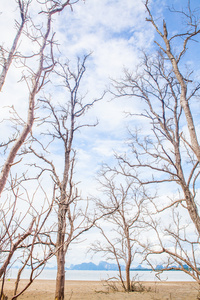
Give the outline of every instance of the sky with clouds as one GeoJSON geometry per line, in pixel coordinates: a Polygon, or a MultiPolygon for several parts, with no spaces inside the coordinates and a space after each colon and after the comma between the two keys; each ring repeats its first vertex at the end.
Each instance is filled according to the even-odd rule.
{"type": "MultiPolygon", "coordinates": [[[[81,93],[86,94],[86,100],[91,101],[102,96],[103,92],[108,89],[111,83],[110,78],[117,79],[121,77],[125,67],[133,71],[140,62],[141,51],[151,51],[154,47],[153,41],[156,34],[150,25],[145,21],[146,15],[143,0],[81,0],[74,5],[72,10],[68,8],[55,18],[53,29],[58,46],[55,52],[61,61],[69,60],[71,67],[75,68],[77,61],[77,56],[81,58],[85,55],[91,53],[86,65],[86,71],[81,86],[81,93]]],[[[133,102],[129,99],[122,99],[112,100],[112,95],[107,93],[103,99],[97,103],[87,114],[86,121],[95,122],[97,118],[100,124],[93,128],[85,128],[79,132],[75,140],[75,147],[78,151],[75,179],[80,182],[80,187],[84,196],[88,194],[97,194],[95,177],[103,162],[108,163],[113,162],[113,152],[123,153],[126,148],[127,129],[130,125],[130,121],[126,116],[125,112],[132,112],[137,113],[141,107],[141,102],[133,102]]],[[[27,85],[19,80],[21,71],[14,64],[9,72],[6,83],[0,95],[1,102],[0,119],[9,118],[9,110],[8,105],[13,105],[22,118],[26,118],[27,100],[27,85]]],[[[18,15],[16,8],[16,1],[1,0],[0,7],[0,28],[4,28],[0,33],[0,42],[9,49],[13,37],[15,33],[14,20],[18,15]]],[[[86,255],[89,243],[93,240],[96,234],[92,229],[82,244],[74,245],[69,253],[69,262],[74,263],[79,263],[83,261],[90,260],[90,256],[86,255]]],[[[162,21],[163,14],[165,18],[166,7],[173,1],[154,1],[154,13],[162,21]]],[[[19,48],[26,53],[30,53],[32,45],[26,43],[26,39],[21,39],[19,48]]],[[[1,134],[3,140],[14,130],[7,122],[1,134]]],[[[34,5],[35,1],[33,1],[31,14],[40,22],[40,18],[37,14],[38,7],[34,5]]],[[[62,101],[62,95],[53,91],[57,101],[62,101]]],[[[175,0],[174,5],[180,6],[183,1],[175,0]]],[[[47,86],[44,91],[50,92],[52,88],[47,86]]],[[[59,148],[56,156],[59,162],[59,148]]],[[[191,1],[197,3],[199,1],[191,1]]]]}

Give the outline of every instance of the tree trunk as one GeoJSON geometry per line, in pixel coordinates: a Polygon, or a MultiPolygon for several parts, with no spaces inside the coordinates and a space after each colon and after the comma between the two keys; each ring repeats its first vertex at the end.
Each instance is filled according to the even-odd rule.
{"type": "Polygon", "coordinates": [[[195,154],[199,162],[200,162],[200,147],[197,136],[194,123],[193,118],[188,101],[187,96],[187,85],[184,78],[179,69],[178,63],[179,63],[175,57],[172,53],[170,42],[168,38],[167,37],[167,31],[165,28],[165,34],[163,35],[163,39],[165,43],[166,47],[166,53],[171,62],[174,72],[175,75],[181,87],[180,103],[182,107],[185,114],[188,129],[190,136],[192,147],[195,154]]]}
{"type": "Polygon", "coordinates": [[[5,162],[0,174],[0,196],[6,184],[9,173],[11,168],[14,163],[15,158],[19,150],[22,146],[26,139],[29,133],[31,132],[34,121],[35,98],[42,85],[44,85],[40,83],[41,76],[43,71],[44,56],[44,52],[47,42],[51,27],[51,15],[48,16],[46,33],[43,39],[43,41],[40,49],[39,58],[39,64],[37,72],[33,74],[32,81],[32,85],[31,90],[29,96],[29,105],[27,119],[26,123],[23,128],[19,136],[16,140],[8,155],[6,162],[5,162]]]}
{"type": "Polygon", "coordinates": [[[65,251],[63,251],[63,247],[61,247],[57,254],[57,270],[56,285],[55,300],[63,300],[64,298],[64,294],[65,276],[65,251]]]}
{"type": "Polygon", "coordinates": [[[19,150],[22,146],[31,130],[34,122],[34,110],[35,102],[36,88],[37,86],[35,85],[32,92],[31,93],[29,99],[29,103],[28,116],[26,124],[25,124],[23,129],[17,140],[15,141],[13,146],[10,151],[8,156],[6,162],[5,162],[0,174],[0,196],[6,184],[7,180],[11,167],[14,163],[15,158],[19,150]]]}
{"type": "Polygon", "coordinates": [[[64,295],[65,275],[65,243],[64,245],[65,240],[66,222],[66,210],[65,205],[63,200],[59,205],[58,214],[58,226],[57,241],[56,245],[57,251],[56,257],[57,255],[57,272],[56,283],[55,300],[62,300],[64,299],[64,295]]]}
{"type": "Polygon", "coordinates": [[[130,264],[127,264],[126,267],[126,288],[129,293],[131,290],[130,275],[130,264]]]}
{"type": "Polygon", "coordinates": [[[187,209],[192,220],[197,230],[199,235],[200,235],[200,219],[197,206],[194,201],[193,197],[190,192],[188,188],[187,187],[183,187],[184,192],[187,206],[187,209]]]}
{"type": "Polygon", "coordinates": [[[126,225],[127,226],[126,231],[127,247],[128,253],[128,257],[126,265],[126,281],[127,291],[130,292],[131,290],[130,273],[130,269],[132,258],[131,250],[131,246],[129,232],[129,227],[126,225]]]}

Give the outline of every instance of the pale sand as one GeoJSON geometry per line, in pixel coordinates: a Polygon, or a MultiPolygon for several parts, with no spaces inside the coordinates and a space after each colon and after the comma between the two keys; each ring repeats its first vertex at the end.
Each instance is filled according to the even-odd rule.
{"type": "MultiPolygon", "coordinates": [[[[66,281],[66,285],[65,300],[72,300],[106,300],[110,299],[117,300],[125,299],[146,300],[196,300],[198,292],[198,284],[191,282],[146,282],[141,283],[148,289],[150,286],[152,291],[126,293],[122,292],[114,292],[109,289],[103,282],[98,281],[66,281]]],[[[51,280],[35,280],[29,288],[19,299],[40,300],[54,300],[55,281],[51,280]]],[[[5,293],[9,296],[8,300],[12,294],[14,283],[15,280],[6,280],[5,293]]],[[[23,286],[27,281],[22,279],[20,285],[23,286]]]]}

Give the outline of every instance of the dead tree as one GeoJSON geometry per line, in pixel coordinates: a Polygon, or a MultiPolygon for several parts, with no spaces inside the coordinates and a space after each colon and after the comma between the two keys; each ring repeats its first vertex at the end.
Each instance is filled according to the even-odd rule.
{"type": "Polygon", "coordinates": [[[1,224],[0,239],[0,257],[1,265],[0,269],[1,287],[1,299],[5,293],[4,288],[4,284],[5,280],[9,274],[9,270],[14,263],[20,265],[15,285],[15,287],[12,299],[17,299],[32,283],[42,271],[47,262],[52,256],[52,251],[50,242],[48,236],[44,235],[46,224],[52,210],[54,201],[54,194],[51,202],[39,184],[37,189],[31,197],[26,189],[27,188],[17,185],[16,187],[16,180],[12,180],[11,190],[9,191],[10,199],[8,199],[0,207],[1,224]],[[25,267],[29,267],[29,280],[19,291],[19,282],[25,267]],[[40,191],[40,206],[34,204],[35,199],[40,191]],[[42,256],[38,257],[37,252],[41,251],[42,256]],[[42,196],[41,192],[43,193],[44,201],[42,201],[42,196]]]}
{"type": "Polygon", "coordinates": [[[1,194],[6,184],[12,164],[18,163],[15,160],[17,154],[27,138],[32,129],[34,121],[35,103],[36,96],[45,84],[46,84],[48,75],[54,69],[55,61],[53,52],[54,36],[55,34],[51,32],[52,23],[52,19],[54,15],[59,13],[67,6],[71,7],[74,2],[69,0],[67,1],[44,1],[42,8],[44,10],[37,12],[41,15],[43,15],[45,26],[43,27],[37,25],[32,19],[28,18],[28,13],[32,4],[33,5],[32,1],[18,0],[18,6],[21,18],[21,25],[18,26],[17,34],[14,40],[13,44],[6,58],[6,50],[1,47],[1,52],[3,64],[2,65],[2,70],[0,79],[2,88],[5,81],[8,70],[13,60],[17,57],[20,67],[23,67],[24,72],[28,70],[28,75],[23,75],[22,78],[26,82],[28,89],[27,100],[29,104],[27,114],[27,120],[23,122],[21,132],[20,130],[15,139],[5,143],[6,146],[10,146],[7,157],[1,169],[0,178],[0,194],[1,194]],[[31,53],[29,56],[25,56],[16,50],[19,38],[22,36],[22,31],[32,44],[37,44],[37,49],[35,53],[31,53]],[[26,22],[26,30],[24,30],[24,25],[26,22]],[[31,67],[35,64],[35,68],[31,67]]]}
{"type": "MultiPolygon", "coordinates": [[[[132,98],[133,101],[141,98],[143,105],[143,111],[137,114],[129,113],[135,121],[143,119],[143,123],[140,123],[150,134],[145,133],[141,128],[134,131],[130,129],[130,155],[117,157],[121,163],[119,171],[126,176],[130,176],[136,182],[141,186],[148,186],[149,190],[153,193],[151,197],[149,195],[149,207],[144,219],[144,224],[148,224],[158,238],[156,246],[153,242],[149,241],[145,247],[153,253],[167,253],[175,261],[181,265],[186,264],[188,268],[181,268],[192,276],[199,282],[199,261],[197,255],[195,254],[200,234],[200,218],[198,208],[198,202],[197,183],[199,179],[199,162],[197,158],[197,152],[187,139],[187,131],[184,126],[184,112],[181,103],[182,88],[174,73],[173,69],[163,55],[161,51],[150,58],[146,55],[142,65],[135,76],[130,71],[125,71],[125,75],[123,80],[114,82],[116,96],[127,96],[132,98]],[[158,230],[157,214],[167,213],[170,209],[167,222],[161,220],[162,234],[158,230]],[[164,196],[162,192],[163,188],[167,192],[164,196]],[[193,230],[194,234],[190,237],[190,230],[193,230]],[[158,252],[155,248],[159,248],[158,252]],[[169,243],[167,240],[168,235],[169,243]]],[[[195,99],[198,88],[196,87],[192,90],[188,91],[187,99],[195,99]]],[[[170,266],[174,265],[170,261],[170,266]]]]}
{"type": "Polygon", "coordinates": [[[148,209],[142,222],[144,230],[146,228],[149,237],[144,240],[137,238],[138,243],[142,248],[141,253],[143,256],[143,260],[147,262],[152,269],[156,272],[156,277],[161,279],[161,275],[164,271],[175,270],[181,271],[192,277],[200,285],[200,274],[199,267],[200,265],[198,257],[199,236],[195,232],[193,233],[194,228],[191,223],[185,218],[183,218],[184,213],[184,209],[182,210],[172,207],[170,213],[168,207],[165,208],[156,212],[151,209],[151,215],[148,209]],[[163,267],[156,268],[158,262],[163,267]],[[167,222],[162,221],[167,217],[167,222]]]}
{"type": "MultiPolygon", "coordinates": [[[[13,110],[16,118],[11,120],[15,125],[15,132],[12,137],[8,137],[7,142],[1,142],[1,148],[4,160],[1,167],[0,182],[1,208],[1,233],[0,240],[2,265],[1,263],[0,273],[2,281],[1,297],[3,294],[4,280],[7,275],[8,269],[13,262],[14,257],[22,261],[22,266],[17,277],[17,283],[19,282],[21,274],[27,264],[31,271],[29,283],[24,287],[22,291],[18,291],[18,284],[16,284],[13,299],[15,299],[25,291],[42,270],[38,267],[44,267],[46,262],[51,256],[51,245],[43,227],[52,209],[52,203],[38,211],[37,211],[34,203],[30,202],[26,209],[22,215],[18,214],[20,209],[19,200],[22,191],[16,192],[17,187],[21,186],[17,179],[14,186],[8,180],[11,168],[22,160],[23,154],[22,146],[24,146],[30,136],[35,120],[36,97],[42,89],[48,82],[48,77],[54,68],[56,61],[54,54],[54,38],[55,34],[52,30],[52,25],[55,20],[54,17],[60,14],[67,6],[70,10],[78,0],[72,1],[52,1],[47,0],[43,1],[17,0],[17,6],[21,21],[16,23],[17,32],[10,49],[7,49],[5,45],[1,45],[0,51],[1,59],[0,84],[0,91],[4,86],[5,81],[8,80],[8,72],[11,66],[15,66],[22,71],[19,76],[19,81],[24,81],[27,88],[27,100],[28,104],[27,115],[27,121],[15,109],[15,103],[13,103],[13,110]],[[28,40],[31,46],[28,55],[24,50],[18,40],[28,40]],[[39,259],[35,254],[35,248],[44,247],[44,259],[39,259]],[[34,10],[38,8],[38,14],[35,20],[31,11],[34,5],[34,10]],[[38,16],[42,21],[38,24],[38,16]],[[22,155],[18,160],[15,158],[22,155]],[[24,261],[22,258],[24,253],[24,261]],[[11,199],[9,203],[8,199],[11,199]]],[[[17,178],[22,177],[18,173],[17,178]]]]}
{"type": "Polygon", "coordinates": [[[102,190],[102,194],[101,198],[95,200],[97,209],[103,217],[100,221],[96,223],[96,226],[99,230],[105,242],[96,241],[92,244],[91,249],[94,253],[100,253],[108,259],[114,259],[118,265],[120,282],[124,290],[128,292],[132,291],[132,280],[130,276],[130,269],[135,257],[137,254],[137,245],[135,241],[135,236],[137,236],[140,216],[142,212],[144,201],[145,199],[143,193],[133,185],[133,182],[127,178],[116,173],[110,174],[108,167],[106,172],[104,168],[100,182],[102,190]],[[125,264],[125,280],[122,271],[121,264],[125,264]],[[110,229],[108,231],[108,225],[110,229]]]}
{"type": "Polygon", "coordinates": [[[176,19],[180,16],[184,19],[184,23],[185,23],[183,31],[179,31],[176,34],[168,32],[167,24],[164,19],[162,29],[156,23],[150,8],[149,0],[146,0],[145,5],[148,15],[146,20],[152,24],[162,41],[154,41],[159,48],[163,55],[171,64],[174,75],[179,84],[180,88],[180,104],[184,112],[186,118],[188,130],[190,135],[190,141],[192,149],[196,156],[198,161],[200,162],[200,147],[196,131],[195,121],[191,109],[190,99],[193,97],[196,92],[200,87],[197,83],[194,89],[193,85],[194,81],[190,76],[192,72],[184,71],[184,66],[182,62],[184,58],[188,51],[189,45],[191,42],[199,39],[200,31],[198,9],[196,8],[192,9],[190,1],[187,1],[187,9],[179,11],[174,8],[170,10],[175,14],[176,19]],[[193,93],[191,93],[191,85],[192,89],[193,93]],[[178,52],[176,46],[178,46],[178,52]]]}
{"type": "Polygon", "coordinates": [[[8,51],[1,46],[0,45],[0,50],[2,62],[2,68],[0,76],[0,92],[5,82],[7,73],[14,59],[17,55],[17,49],[19,42],[19,40],[22,34],[25,25],[28,21],[28,17],[29,7],[31,3],[31,1],[30,0],[26,1],[22,0],[17,1],[21,22],[15,21],[15,24],[17,31],[10,50],[8,51]]]}
{"type": "Polygon", "coordinates": [[[64,103],[58,103],[53,99],[41,99],[42,111],[46,110],[49,118],[44,119],[43,125],[46,126],[47,131],[42,133],[42,137],[48,138],[48,146],[47,148],[39,137],[33,139],[42,146],[43,152],[40,154],[34,150],[34,141],[31,150],[44,164],[35,166],[40,170],[39,173],[40,177],[44,172],[49,172],[52,179],[56,187],[56,206],[57,222],[54,231],[54,236],[56,236],[56,241],[53,243],[57,259],[57,273],[55,299],[61,300],[64,299],[65,271],[65,259],[68,248],[71,242],[94,225],[94,220],[90,222],[87,216],[88,205],[82,210],[84,203],[81,198],[73,178],[76,159],[76,152],[79,150],[74,148],[74,141],[76,134],[81,128],[91,126],[97,126],[94,124],[84,123],[83,117],[86,113],[99,99],[87,103],[80,93],[80,89],[81,81],[86,69],[85,65],[88,55],[81,62],[79,58],[76,72],[72,72],[68,63],[64,64],[58,64],[54,74],[63,87],[63,95],[65,95],[65,99],[64,103]],[[50,157],[55,151],[50,147],[56,143],[59,145],[58,151],[61,153],[59,165],[50,157]],[[63,172],[59,171],[61,164],[63,168],[63,172]]]}

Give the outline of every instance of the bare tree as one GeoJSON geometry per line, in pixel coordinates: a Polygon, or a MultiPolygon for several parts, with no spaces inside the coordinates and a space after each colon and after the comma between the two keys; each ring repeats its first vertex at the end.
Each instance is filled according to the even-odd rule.
{"type": "Polygon", "coordinates": [[[181,61],[184,61],[184,56],[188,50],[188,44],[195,40],[199,38],[200,31],[198,9],[196,8],[192,9],[191,0],[187,1],[187,9],[179,11],[173,8],[171,11],[176,14],[177,18],[179,13],[184,19],[184,26],[184,30],[174,34],[175,33],[169,34],[166,23],[164,19],[162,29],[160,29],[155,20],[151,12],[149,1],[150,0],[146,0],[145,5],[147,11],[149,16],[146,20],[151,23],[156,30],[158,34],[161,39],[161,43],[157,41],[154,41],[159,48],[163,55],[171,64],[174,75],[179,84],[180,88],[180,104],[184,111],[187,122],[188,129],[190,136],[190,141],[192,149],[196,156],[198,161],[200,162],[200,147],[196,131],[194,119],[191,109],[190,104],[190,99],[195,95],[196,91],[200,88],[199,84],[192,88],[192,94],[191,91],[191,84],[193,81],[190,77],[191,73],[184,72],[184,66],[181,61]],[[177,49],[177,44],[178,46],[178,52],[177,49]]]}
{"type": "Polygon", "coordinates": [[[131,265],[137,253],[137,246],[135,240],[138,232],[139,220],[145,198],[142,192],[133,185],[133,182],[126,177],[120,176],[119,173],[114,173],[110,174],[110,169],[106,168],[102,173],[100,181],[103,194],[100,199],[95,199],[97,208],[103,217],[100,221],[95,224],[100,231],[105,241],[105,244],[99,241],[95,241],[90,249],[95,253],[101,252],[107,259],[115,259],[119,270],[119,276],[123,289],[128,292],[132,291],[132,284],[130,274],[131,265]],[[121,264],[125,264],[125,280],[122,271],[121,264]]]}
{"type": "MultiPolygon", "coordinates": [[[[131,156],[128,155],[119,157],[120,165],[119,171],[123,174],[130,177],[141,186],[148,186],[151,191],[156,190],[149,199],[149,204],[148,209],[144,218],[144,224],[149,225],[155,234],[155,240],[152,234],[152,241],[148,239],[145,250],[149,253],[167,253],[172,259],[167,265],[172,267],[174,261],[182,267],[179,267],[198,281],[199,281],[199,263],[197,251],[197,246],[199,242],[200,230],[200,218],[198,208],[198,199],[197,184],[199,177],[199,162],[197,158],[196,151],[187,138],[187,132],[185,129],[183,109],[181,103],[182,87],[176,77],[173,69],[168,62],[162,52],[159,52],[150,58],[145,55],[143,63],[136,75],[126,70],[125,75],[123,80],[114,82],[116,96],[128,96],[134,99],[141,98],[144,109],[140,114],[130,114],[138,121],[137,117],[143,118],[143,126],[149,134],[141,130],[130,131],[130,138],[131,156]],[[166,224],[163,217],[160,226],[157,217],[157,213],[164,214],[168,218],[166,224]],[[167,191],[164,196],[162,190],[167,191]],[[167,210],[171,210],[168,215],[167,210]],[[182,265],[187,265],[186,269],[182,265]],[[159,198],[163,198],[162,202],[159,198]],[[191,229],[193,233],[191,236],[191,229]]],[[[196,87],[192,90],[188,91],[187,99],[195,99],[198,88],[196,87]]],[[[139,244],[144,246],[144,242],[139,244]]]]}
{"type": "Polygon", "coordinates": [[[5,82],[6,76],[10,66],[12,63],[13,59],[17,54],[17,47],[24,28],[25,24],[28,20],[28,12],[31,1],[27,1],[19,0],[17,2],[21,20],[21,22],[15,21],[17,32],[12,45],[11,49],[8,51],[1,46],[0,47],[1,56],[2,62],[2,68],[0,76],[0,92],[5,82]]]}
{"type": "Polygon", "coordinates": [[[38,158],[44,162],[44,165],[35,165],[40,170],[39,177],[45,172],[50,172],[51,177],[56,187],[57,223],[54,230],[56,237],[56,241],[51,243],[54,245],[57,259],[57,273],[55,299],[61,300],[64,299],[65,269],[65,257],[69,246],[71,242],[94,225],[94,220],[90,221],[88,217],[88,203],[84,201],[79,194],[78,190],[73,178],[76,158],[76,150],[73,145],[76,134],[81,128],[91,126],[97,126],[94,124],[84,123],[83,115],[100,99],[87,103],[81,95],[79,91],[82,79],[86,69],[85,65],[88,55],[81,62],[78,58],[77,72],[72,72],[68,63],[64,64],[59,64],[55,70],[55,75],[60,79],[63,86],[66,100],[64,104],[57,104],[51,99],[40,99],[42,109],[48,111],[49,118],[45,119],[43,123],[47,128],[47,133],[43,132],[42,135],[48,137],[48,146],[47,148],[41,140],[35,139],[41,143],[44,152],[40,154],[32,148],[30,149],[38,158]],[[63,153],[60,157],[60,161],[58,165],[54,160],[49,158],[53,152],[50,147],[55,143],[59,143],[59,151],[63,153]],[[62,163],[63,172],[59,171],[62,163]],[[84,209],[84,203],[86,204],[84,209]]]}
{"type": "Polygon", "coordinates": [[[155,217],[155,211],[150,214],[148,209],[146,212],[145,217],[142,222],[148,233],[151,238],[143,239],[137,239],[138,243],[143,249],[140,253],[144,255],[144,259],[155,272],[157,277],[161,279],[160,275],[165,271],[174,270],[182,271],[193,278],[199,285],[200,281],[200,273],[199,268],[200,264],[199,259],[199,236],[193,231],[194,229],[190,222],[184,217],[184,211],[176,208],[172,208],[170,213],[166,206],[162,211],[158,211],[155,217]],[[163,220],[167,216],[168,223],[163,221],[163,220]],[[156,267],[159,261],[159,269],[156,267]],[[167,214],[163,212],[167,209],[167,214]]]}
{"type": "MultiPolygon", "coordinates": [[[[44,24],[46,21],[46,26],[42,27],[35,24],[33,19],[28,18],[28,12],[33,1],[18,0],[18,6],[21,18],[21,25],[18,25],[18,30],[12,46],[8,52],[7,59],[6,57],[7,51],[1,47],[1,52],[3,64],[0,80],[2,88],[5,81],[7,72],[14,58],[17,57],[21,67],[28,71],[28,75],[23,75],[22,78],[27,83],[28,91],[27,98],[29,104],[27,114],[27,120],[23,122],[22,129],[14,140],[9,140],[5,145],[11,144],[12,146],[9,150],[9,152],[1,170],[0,179],[0,194],[1,194],[6,184],[10,169],[15,162],[14,161],[19,150],[23,145],[32,129],[34,121],[35,101],[36,96],[42,88],[47,83],[47,77],[54,67],[55,61],[53,52],[54,36],[55,34],[51,32],[52,22],[52,17],[56,14],[60,13],[67,6],[71,7],[77,1],[44,1],[42,6],[43,10],[38,12],[44,17],[44,24]],[[26,23],[26,28],[24,35],[29,39],[30,43],[34,43],[37,44],[37,52],[31,53],[28,57],[16,51],[19,38],[21,37],[25,23],[26,23]]],[[[35,4],[39,4],[37,0],[35,4]]]]}
{"type": "Polygon", "coordinates": [[[52,251],[48,236],[44,235],[43,231],[45,231],[46,223],[50,214],[51,213],[54,201],[54,194],[50,204],[45,191],[41,188],[40,184],[31,197],[26,188],[18,185],[16,187],[16,180],[12,180],[11,189],[9,193],[10,197],[0,208],[1,221],[0,244],[0,258],[1,262],[0,273],[0,277],[2,281],[1,288],[1,299],[4,294],[4,282],[9,273],[9,269],[16,263],[20,266],[15,285],[14,294],[12,299],[16,299],[20,295],[30,286],[33,281],[42,271],[46,263],[52,255],[52,251]],[[27,266],[29,267],[30,275],[29,280],[22,289],[20,292],[18,288],[21,275],[27,266]],[[39,196],[40,198],[40,207],[35,208],[34,206],[35,198],[39,196]],[[37,252],[41,252],[41,256],[37,256],[37,252]],[[42,249],[42,245],[45,245],[45,249],[42,249]],[[42,195],[43,193],[44,201],[42,201],[42,195]]]}
{"type": "MultiPolygon", "coordinates": [[[[1,49],[1,54],[2,68],[0,78],[0,90],[2,90],[2,88],[5,82],[7,73],[13,61],[19,53],[17,53],[17,49],[18,43],[23,31],[26,22],[28,22],[28,14],[29,8],[31,1],[23,1],[19,0],[18,2],[17,0],[18,6],[18,7],[21,19],[21,24],[20,24],[16,21],[17,32],[10,50],[5,49],[2,44],[1,49]]],[[[15,146],[11,152],[10,150],[10,154],[7,160],[2,168],[1,173],[0,193],[2,193],[4,187],[6,183],[9,173],[10,168],[13,163],[15,157],[17,152],[21,145],[19,141],[17,142],[19,143],[15,143],[15,146]]],[[[32,115],[33,117],[33,108],[32,110],[31,108],[32,114],[30,112],[29,117],[29,121],[30,127],[32,127],[33,119],[32,115]]],[[[9,139],[9,142],[5,143],[5,146],[7,146],[14,141],[16,141],[16,137],[15,139],[9,139]]],[[[26,139],[27,133],[22,134],[24,135],[26,139]]],[[[4,144],[1,144],[1,146],[4,146],[4,144]]],[[[31,106],[30,104],[30,109],[32,106],[32,104],[31,106]]],[[[26,140],[24,139],[22,138],[22,140],[26,140]]],[[[31,104],[31,100],[30,103],[31,104]]]]}
{"type": "Polygon", "coordinates": [[[54,68],[56,61],[54,50],[55,40],[54,42],[55,33],[52,31],[53,17],[59,14],[67,7],[71,8],[79,0],[71,1],[57,1],[47,0],[43,1],[31,0],[17,0],[17,6],[20,17],[20,21],[15,21],[17,31],[10,49],[8,49],[2,44],[0,50],[1,60],[0,83],[0,90],[2,90],[8,74],[9,69],[12,65],[17,67],[18,70],[23,70],[20,74],[19,81],[24,81],[27,86],[27,99],[28,103],[27,118],[25,122],[22,116],[16,111],[14,102],[12,108],[15,117],[10,121],[14,124],[15,132],[12,137],[9,135],[7,141],[0,144],[3,155],[5,159],[1,168],[0,181],[1,209],[1,234],[0,238],[1,256],[2,262],[0,270],[0,276],[2,280],[1,296],[3,297],[4,280],[7,275],[9,269],[13,262],[21,260],[21,266],[17,278],[13,299],[15,299],[24,292],[39,274],[47,261],[52,255],[51,241],[45,231],[45,223],[52,209],[53,203],[48,203],[47,207],[42,205],[42,201],[40,202],[41,208],[36,208],[33,200],[29,201],[29,195],[25,191],[26,197],[22,195],[20,182],[24,181],[24,176],[17,175],[18,179],[13,182],[8,180],[11,168],[22,160],[23,154],[22,146],[25,145],[32,130],[35,119],[36,96],[48,82],[48,77],[54,68]],[[20,292],[18,288],[20,277],[26,266],[29,266],[31,270],[28,284],[20,292]],[[24,212],[20,214],[20,203],[23,197],[28,198],[22,200],[28,202],[26,211],[24,205],[24,212]],[[29,48],[29,52],[23,49],[23,40],[33,46],[29,48]],[[36,248],[43,252],[43,258],[38,258],[35,251],[36,248]],[[38,14],[35,18],[31,11],[32,7],[34,10],[38,9],[38,14]],[[19,161],[15,158],[22,155],[19,161]],[[38,25],[38,19],[43,21],[38,25]]]}

